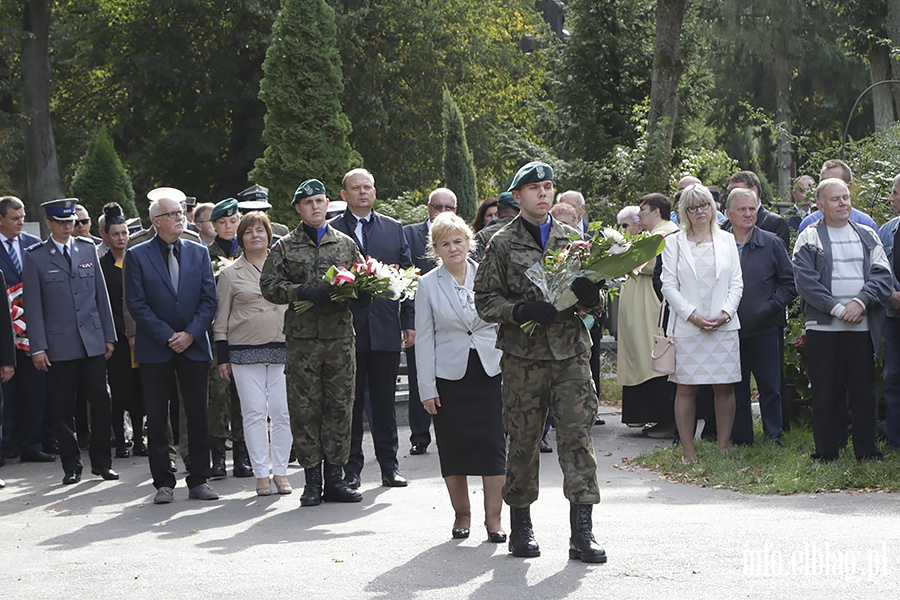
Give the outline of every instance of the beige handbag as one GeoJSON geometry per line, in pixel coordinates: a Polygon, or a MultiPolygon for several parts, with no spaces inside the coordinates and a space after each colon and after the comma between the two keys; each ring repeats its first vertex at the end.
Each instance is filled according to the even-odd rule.
{"type": "Polygon", "coordinates": [[[664,298],[660,311],[657,334],[653,336],[653,344],[651,356],[651,367],[653,371],[666,375],[672,375],[675,371],[675,360],[674,323],[673,325],[673,336],[666,336],[663,327],[663,316],[665,312],[666,301],[664,298]]]}

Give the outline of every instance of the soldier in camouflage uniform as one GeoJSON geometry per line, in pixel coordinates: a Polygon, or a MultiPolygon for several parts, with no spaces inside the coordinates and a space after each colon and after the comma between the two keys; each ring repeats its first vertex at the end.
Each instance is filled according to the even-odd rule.
{"type": "MultiPolygon", "coordinates": [[[[591,518],[592,506],[600,501],[591,431],[599,400],[592,380],[589,362],[591,342],[589,334],[573,307],[560,311],[543,299],[541,292],[525,275],[525,271],[552,251],[564,248],[576,231],[547,215],[553,201],[553,171],[549,165],[535,161],[520,168],[509,189],[521,207],[520,215],[492,237],[475,279],[475,305],[483,320],[500,324],[497,345],[503,352],[501,362],[504,423],[509,437],[507,477],[503,490],[504,501],[511,506],[510,550],[514,556],[529,557],[541,555],[533,533],[529,508],[539,495],[539,446],[548,409],[552,409],[556,423],[559,462],[563,472],[565,497],[570,501],[570,558],[578,558],[585,562],[606,562],[606,554],[593,538],[591,518]],[[519,325],[532,320],[541,324],[531,337],[519,325]]],[[[604,308],[599,285],[580,277],[571,285],[582,310],[597,314],[604,308]]]]}
{"type": "Polygon", "coordinates": [[[300,184],[292,203],[301,218],[301,223],[292,233],[278,241],[266,260],[260,279],[261,293],[269,302],[284,304],[299,300],[313,302],[313,308],[300,314],[287,309],[284,327],[287,349],[286,372],[289,410],[297,457],[305,472],[306,485],[301,498],[301,506],[315,506],[323,501],[359,502],[362,494],[349,488],[343,479],[343,467],[348,461],[350,452],[352,412],[355,392],[355,337],[352,316],[346,303],[332,301],[327,287],[321,279],[332,265],[350,268],[353,263],[364,261],[354,240],[334,229],[325,222],[328,203],[323,183],[313,179],[300,184]],[[324,490],[322,466],[324,460],[324,490]]]}
{"type": "MultiPolygon", "coordinates": [[[[218,370],[218,350],[213,346],[213,359],[210,363],[209,378],[209,397],[208,414],[210,445],[212,461],[209,475],[210,479],[220,479],[226,477],[226,439],[230,437],[233,444],[233,473],[235,477],[253,477],[253,472],[244,438],[242,414],[238,394],[233,380],[229,381],[221,377],[218,370]]],[[[233,261],[242,255],[243,251],[238,243],[236,233],[240,218],[237,199],[229,198],[216,204],[210,214],[210,221],[217,232],[216,239],[207,248],[215,274],[226,265],[226,260],[233,261]]],[[[212,328],[209,335],[213,337],[212,328]]]]}
{"type": "Polygon", "coordinates": [[[508,191],[504,191],[499,195],[498,202],[498,220],[482,229],[473,236],[473,247],[471,253],[473,259],[480,263],[484,257],[484,252],[492,236],[512,220],[515,216],[519,214],[520,208],[518,203],[513,198],[512,193],[508,191]]]}

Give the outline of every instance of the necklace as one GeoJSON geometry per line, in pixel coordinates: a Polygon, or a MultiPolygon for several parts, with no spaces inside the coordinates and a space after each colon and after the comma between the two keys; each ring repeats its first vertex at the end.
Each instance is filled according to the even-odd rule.
{"type": "Polygon", "coordinates": [[[697,241],[692,240],[695,244],[698,247],[707,242],[711,241],[711,237],[708,237],[701,240],[695,240],[697,241]]]}

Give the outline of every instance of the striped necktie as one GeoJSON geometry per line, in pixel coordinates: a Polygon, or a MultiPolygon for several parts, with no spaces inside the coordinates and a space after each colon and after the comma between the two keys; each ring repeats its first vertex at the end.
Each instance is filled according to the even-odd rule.
{"type": "Polygon", "coordinates": [[[7,239],[8,249],[11,261],[18,275],[22,275],[22,271],[21,264],[16,250],[14,244],[14,240],[10,239],[7,239]]]}

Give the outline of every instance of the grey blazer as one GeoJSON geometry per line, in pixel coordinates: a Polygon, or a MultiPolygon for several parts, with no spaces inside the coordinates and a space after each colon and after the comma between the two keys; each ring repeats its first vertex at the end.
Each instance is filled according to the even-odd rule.
{"type": "Polygon", "coordinates": [[[109,299],[95,244],[88,238],[75,237],[73,241],[71,268],[50,238],[24,252],[23,277],[23,299],[28,336],[32,353],[45,351],[51,362],[81,359],[105,354],[107,341],[117,341],[109,299]]]}
{"type": "MultiPolygon", "coordinates": [[[[420,397],[423,401],[437,397],[436,378],[459,380],[465,377],[469,354],[468,350],[473,342],[485,371],[490,377],[500,374],[500,359],[502,352],[496,348],[496,342],[498,325],[485,322],[479,318],[475,327],[469,330],[464,319],[462,309],[455,290],[453,276],[441,265],[420,278],[415,299],[416,331],[416,364],[420,397]]],[[[470,258],[466,260],[470,269],[477,270],[478,264],[470,258]]]]}

